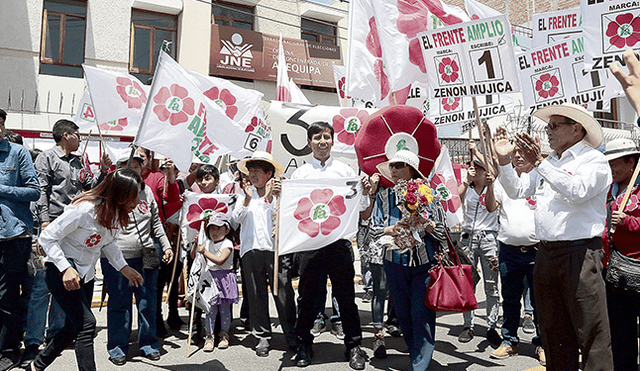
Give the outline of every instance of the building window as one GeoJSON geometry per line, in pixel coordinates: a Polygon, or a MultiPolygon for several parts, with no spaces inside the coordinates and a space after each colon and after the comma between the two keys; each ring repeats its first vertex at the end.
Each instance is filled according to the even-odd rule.
{"type": "Polygon", "coordinates": [[[44,5],[40,60],[40,74],[83,78],[83,73],[81,65],[84,61],[84,55],[87,2],[74,0],[45,0],[44,5]]]}
{"type": "Polygon", "coordinates": [[[253,30],[254,16],[254,8],[222,2],[212,2],[212,21],[217,25],[226,26],[249,30],[253,30]]]}
{"type": "Polygon", "coordinates": [[[318,21],[305,18],[301,18],[301,38],[304,40],[331,45],[336,45],[336,33],[337,25],[334,23],[323,21],[318,21]]]}
{"type": "Polygon", "coordinates": [[[168,54],[175,59],[176,55],[177,25],[177,16],[138,10],[132,10],[130,66],[130,72],[145,84],[153,74],[156,62],[164,40],[170,42],[169,50],[168,54]]]}

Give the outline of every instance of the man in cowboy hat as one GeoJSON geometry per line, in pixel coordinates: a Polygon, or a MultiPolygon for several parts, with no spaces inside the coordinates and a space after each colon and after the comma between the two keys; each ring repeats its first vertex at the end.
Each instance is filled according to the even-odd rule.
{"type": "Polygon", "coordinates": [[[602,144],[602,129],[591,113],[582,107],[571,103],[544,107],[535,112],[534,116],[548,123],[546,129],[552,153],[545,159],[541,154],[539,142],[526,133],[516,133],[515,145],[508,141],[505,128],[499,128],[496,149],[500,166],[498,179],[509,197],[521,199],[536,194],[535,227],[536,235],[540,242],[534,269],[534,288],[543,346],[547,359],[547,370],[577,370],[579,353],[581,353],[584,370],[611,370],[613,366],[609,325],[607,314],[605,286],[602,274],[603,251],[600,236],[605,227],[606,211],[602,206],[606,202],[607,189],[612,180],[611,171],[603,154],[596,150],[602,144]],[[524,158],[533,165],[534,170],[519,177],[509,162],[516,145],[521,150],[524,158]]]}
{"type": "MultiPolygon", "coordinates": [[[[237,204],[232,213],[234,223],[241,225],[240,234],[241,245],[240,250],[241,262],[246,284],[249,307],[249,320],[252,333],[257,339],[256,354],[261,357],[267,357],[270,349],[271,331],[269,311],[268,286],[274,284],[274,241],[272,237],[273,227],[272,218],[275,214],[276,204],[275,197],[280,191],[280,176],[284,171],[284,167],[273,159],[272,154],[257,150],[252,156],[239,162],[237,166],[242,173],[248,174],[248,179],[243,180],[242,186],[245,196],[243,202],[237,204]]],[[[292,253],[280,257],[278,274],[279,284],[278,294],[274,298],[279,317],[288,345],[294,349],[296,345],[294,330],[296,315],[293,289],[291,283],[292,253]]]]}

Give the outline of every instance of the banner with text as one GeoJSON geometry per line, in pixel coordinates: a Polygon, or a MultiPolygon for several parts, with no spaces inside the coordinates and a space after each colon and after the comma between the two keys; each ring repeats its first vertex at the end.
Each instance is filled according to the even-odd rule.
{"type": "Polygon", "coordinates": [[[575,8],[552,12],[532,14],[533,36],[533,42],[532,47],[535,48],[551,44],[570,37],[582,35],[582,15],[579,6],[575,8]]]}
{"type": "MultiPolygon", "coordinates": [[[[475,120],[475,113],[472,97],[449,97],[447,98],[438,98],[429,100],[429,106],[428,117],[436,126],[457,123],[461,124],[466,122],[475,120]]],[[[512,94],[496,94],[494,95],[478,96],[477,99],[479,118],[489,118],[507,114],[513,112],[514,107],[512,94]]]]}

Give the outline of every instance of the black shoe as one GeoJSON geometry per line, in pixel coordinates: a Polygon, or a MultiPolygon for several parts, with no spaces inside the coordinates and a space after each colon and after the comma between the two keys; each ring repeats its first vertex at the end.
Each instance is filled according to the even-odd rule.
{"type": "Polygon", "coordinates": [[[256,347],[256,355],[260,357],[266,357],[269,355],[270,345],[268,340],[266,339],[261,339],[256,347]]]}
{"type": "Polygon", "coordinates": [[[38,346],[36,345],[30,345],[25,348],[25,350],[20,361],[20,368],[27,368],[29,365],[35,358],[39,352],[38,350],[38,346]]]}
{"type": "Polygon", "coordinates": [[[331,333],[336,336],[337,340],[344,340],[345,336],[342,323],[341,321],[337,321],[332,324],[332,328],[331,333]]]}
{"type": "Polygon", "coordinates": [[[380,359],[384,359],[387,357],[386,346],[384,338],[384,335],[382,333],[374,335],[373,345],[372,348],[373,349],[374,357],[380,359]]]}
{"type": "Polygon", "coordinates": [[[119,356],[121,357],[116,357],[114,358],[110,357],[109,359],[114,365],[118,366],[122,366],[126,364],[126,357],[124,356],[119,356]]]}
{"type": "Polygon", "coordinates": [[[298,352],[295,358],[295,360],[297,367],[305,367],[309,365],[314,354],[313,355],[313,350],[311,346],[309,345],[300,345],[298,348],[298,352]]]}
{"type": "Polygon", "coordinates": [[[464,343],[470,342],[474,337],[474,330],[471,328],[467,327],[466,329],[465,327],[459,336],[458,339],[459,342],[464,343]]]}
{"type": "Polygon", "coordinates": [[[492,344],[496,346],[498,346],[502,343],[502,339],[501,337],[494,328],[490,328],[487,332],[487,340],[492,344]]]}
{"type": "Polygon", "coordinates": [[[155,352],[150,353],[145,356],[146,358],[152,361],[156,361],[160,360],[161,356],[159,352],[157,351],[155,352]]]}
{"type": "Polygon", "coordinates": [[[366,354],[359,346],[349,349],[345,354],[349,360],[349,365],[352,369],[359,370],[364,370],[366,365],[366,358],[367,358],[366,354]]]}
{"type": "Polygon", "coordinates": [[[168,326],[170,330],[176,331],[180,330],[182,327],[188,325],[178,317],[171,317],[166,320],[168,326]]]}
{"type": "Polygon", "coordinates": [[[402,336],[402,334],[400,328],[397,326],[392,324],[388,324],[387,327],[387,332],[393,337],[397,338],[402,336]]]}

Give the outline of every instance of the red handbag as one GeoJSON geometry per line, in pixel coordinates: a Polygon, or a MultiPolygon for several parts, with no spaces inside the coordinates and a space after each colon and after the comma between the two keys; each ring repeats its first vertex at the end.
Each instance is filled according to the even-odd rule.
{"type": "Polygon", "coordinates": [[[431,268],[429,271],[430,280],[427,289],[425,300],[425,305],[429,308],[437,312],[466,312],[476,309],[478,305],[475,295],[472,277],[472,265],[462,265],[447,232],[446,232],[449,249],[449,254],[454,266],[445,267],[439,254],[436,254],[438,258],[438,264],[431,268]]]}

